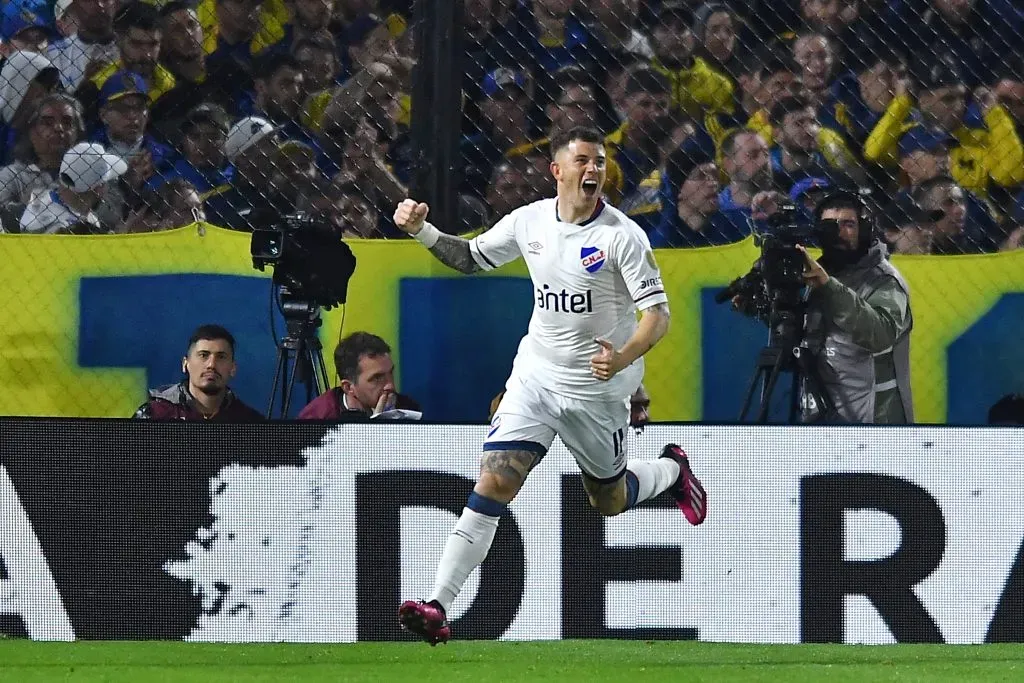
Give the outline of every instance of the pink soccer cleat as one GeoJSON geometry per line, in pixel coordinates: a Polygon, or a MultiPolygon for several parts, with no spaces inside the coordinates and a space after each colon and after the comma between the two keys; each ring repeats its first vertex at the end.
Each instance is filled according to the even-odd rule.
{"type": "Polygon", "coordinates": [[[403,629],[421,637],[433,647],[440,643],[445,643],[451,638],[451,631],[443,607],[435,601],[428,602],[411,600],[403,602],[399,609],[399,622],[403,629]]]}
{"type": "Polygon", "coordinates": [[[690,467],[687,454],[681,447],[675,444],[668,444],[663,449],[661,457],[671,458],[679,464],[680,472],[676,482],[668,489],[668,493],[675,499],[677,506],[692,525],[699,525],[704,521],[707,515],[707,495],[701,483],[693,473],[690,467]]]}

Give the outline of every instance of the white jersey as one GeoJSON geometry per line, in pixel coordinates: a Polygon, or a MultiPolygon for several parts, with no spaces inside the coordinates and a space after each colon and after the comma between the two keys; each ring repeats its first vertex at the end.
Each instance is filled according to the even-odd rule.
{"type": "Polygon", "coordinates": [[[478,266],[488,271],[522,256],[526,261],[534,287],[534,307],[527,335],[522,339],[513,367],[513,376],[531,377],[553,392],[576,398],[606,400],[625,399],[638,387],[643,377],[643,359],[638,360],[605,383],[591,376],[590,358],[602,349],[595,340],[602,337],[620,349],[637,329],[637,311],[668,302],[649,240],[640,227],[621,212],[601,201],[591,219],[579,225],[558,220],[556,198],[533,203],[512,211],[489,230],[470,241],[470,251],[478,266]]]}

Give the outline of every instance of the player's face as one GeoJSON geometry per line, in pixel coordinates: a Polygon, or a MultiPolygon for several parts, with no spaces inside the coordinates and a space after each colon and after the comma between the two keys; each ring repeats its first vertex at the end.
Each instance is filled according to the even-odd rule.
{"type": "Polygon", "coordinates": [[[231,347],[227,340],[217,339],[215,340],[198,340],[189,351],[188,355],[183,361],[183,370],[187,373],[189,380],[189,387],[192,392],[199,392],[209,395],[217,395],[224,391],[228,382],[235,374],[236,368],[231,347]]]}
{"type": "Polygon", "coordinates": [[[373,410],[384,393],[395,393],[394,372],[394,364],[389,353],[375,356],[363,355],[359,360],[359,374],[355,383],[343,381],[343,390],[351,399],[355,399],[364,410],[373,410]]]}
{"type": "Polygon", "coordinates": [[[558,152],[551,166],[551,171],[557,183],[559,196],[564,197],[572,203],[581,203],[598,200],[606,178],[606,158],[604,145],[576,140],[571,142],[558,152]]]}

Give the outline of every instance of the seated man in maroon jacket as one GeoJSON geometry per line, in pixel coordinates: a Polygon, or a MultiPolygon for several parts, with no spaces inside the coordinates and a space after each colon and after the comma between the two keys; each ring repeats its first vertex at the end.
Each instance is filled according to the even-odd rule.
{"type": "Polygon", "coordinates": [[[186,355],[182,360],[182,370],[186,378],[180,383],[149,390],[150,399],[137,410],[134,417],[139,419],[241,422],[263,421],[263,416],[237,398],[226,384],[235,375],[237,368],[234,358],[235,340],[228,330],[219,325],[201,325],[193,334],[189,341],[186,355]]]}
{"type": "Polygon", "coordinates": [[[354,332],[341,340],[334,352],[336,370],[340,379],[340,384],[315,399],[301,410],[298,416],[299,420],[366,421],[382,415],[387,418],[397,410],[420,412],[419,405],[410,398],[397,392],[394,379],[394,363],[391,357],[391,348],[381,337],[365,332],[354,332]]]}

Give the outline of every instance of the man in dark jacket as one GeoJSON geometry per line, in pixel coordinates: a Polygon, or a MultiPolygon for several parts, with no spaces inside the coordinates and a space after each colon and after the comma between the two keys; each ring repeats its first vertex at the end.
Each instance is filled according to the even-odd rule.
{"type": "Polygon", "coordinates": [[[336,370],[341,381],[339,385],[315,399],[301,410],[298,416],[299,420],[337,420],[349,422],[359,422],[381,417],[419,419],[420,406],[412,399],[397,392],[394,377],[394,366],[389,345],[382,338],[366,332],[354,332],[341,340],[334,352],[336,370]]]}
{"type": "MultiPolygon", "coordinates": [[[[821,233],[822,257],[814,261],[808,254],[803,277],[810,288],[804,339],[815,357],[820,378],[837,414],[823,417],[852,423],[901,424],[914,422],[909,368],[910,334],[913,324],[908,287],[900,272],[888,261],[886,246],[876,238],[865,206],[857,196],[837,191],[824,199],[817,207],[816,218],[821,233]]],[[[824,407],[804,402],[804,421],[821,419],[824,407]]]]}
{"type": "Polygon", "coordinates": [[[237,398],[227,385],[238,369],[234,359],[235,340],[228,330],[218,325],[201,325],[193,334],[189,341],[187,354],[182,360],[182,370],[186,377],[182,382],[149,391],[150,399],[137,410],[134,417],[139,419],[196,421],[203,420],[230,422],[254,422],[263,420],[263,416],[237,398]]]}

